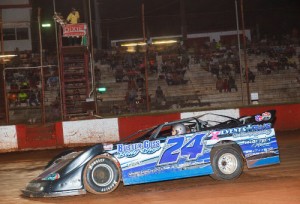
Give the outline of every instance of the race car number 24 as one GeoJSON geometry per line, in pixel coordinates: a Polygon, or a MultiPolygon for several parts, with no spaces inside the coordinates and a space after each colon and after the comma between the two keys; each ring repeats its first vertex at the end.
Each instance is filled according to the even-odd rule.
{"type": "Polygon", "coordinates": [[[175,163],[177,162],[179,158],[186,157],[188,161],[192,160],[196,160],[199,156],[203,154],[203,149],[202,140],[206,134],[198,134],[193,137],[189,140],[184,136],[177,137],[173,137],[169,138],[166,142],[165,147],[159,160],[158,165],[170,164],[175,163]]]}

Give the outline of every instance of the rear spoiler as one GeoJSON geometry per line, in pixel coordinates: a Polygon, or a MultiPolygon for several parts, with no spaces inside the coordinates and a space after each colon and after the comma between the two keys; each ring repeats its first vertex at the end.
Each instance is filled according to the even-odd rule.
{"type": "MultiPolygon", "coordinates": [[[[255,114],[251,116],[247,119],[248,123],[256,124],[271,123],[272,123],[272,127],[274,125],[276,118],[276,110],[269,110],[255,114]]],[[[246,117],[248,116],[243,116],[241,117],[240,118],[240,119],[246,117]]]]}

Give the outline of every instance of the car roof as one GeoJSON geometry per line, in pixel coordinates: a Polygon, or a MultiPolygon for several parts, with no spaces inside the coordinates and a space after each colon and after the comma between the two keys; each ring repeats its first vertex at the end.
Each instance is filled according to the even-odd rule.
{"type": "Polygon", "coordinates": [[[188,122],[192,120],[200,121],[202,121],[195,117],[187,117],[189,118],[185,118],[178,120],[167,122],[160,124],[161,125],[170,125],[180,123],[188,122]]]}

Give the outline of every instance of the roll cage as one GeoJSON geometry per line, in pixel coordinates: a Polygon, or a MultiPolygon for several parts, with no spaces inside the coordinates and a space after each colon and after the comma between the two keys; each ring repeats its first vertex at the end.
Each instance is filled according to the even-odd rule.
{"type": "MultiPolygon", "coordinates": [[[[229,116],[211,113],[208,113],[200,115],[186,118],[174,121],[168,122],[163,123],[144,130],[140,130],[132,134],[120,141],[120,143],[129,142],[135,142],[148,139],[149,140],[153,140],[166,137],[171,135],[171,127],[174,125],[179,123],[184,124],[191,133],[196,132],[213,130],[217,130],[227,128],[239,127],[248,124],[257,124],[264,123],[264,121],[259,122],[255,120],[255,115],[249,116],[243,116],[239,118],[234,118],[229,116]],[[220,120],[202,120],[200,119],[206,116],[220,117],[220,120]]],[[[275,118],[275,110],[266,111],[271,113],[272,117],[268,122],[274,123],[275,118]]]]}

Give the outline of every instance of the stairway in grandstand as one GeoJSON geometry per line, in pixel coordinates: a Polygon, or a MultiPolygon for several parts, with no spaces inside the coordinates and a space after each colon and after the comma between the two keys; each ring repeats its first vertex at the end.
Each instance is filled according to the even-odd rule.
{"type": "MultiPolygon", "coordinates": [[[[216,76],[213,75],[198,64],[190,66],[190,71],[188,72],[189,78],[190,76],[190,81],[194,89],[197,90],[197,94],[198,94],[202,103],[209,103],[211,107],[222,107],[232,105],[241,105],[242,101],[242,96],[239,86],[238,88],[238,92],[231,92],[223,93],[225,92],[219,93],[216,89],[216,76]]],[[[237,86],[240,82],[240,81],[238,77],[235,78],[237,86]]]]}
{"type": "Polygon", "coordinates": [[[296,77],[299,76],[299,62],[296,56],[290,59],[298,64],[298,69],[291,68],[277,71],[267,75],[263,74],[257,72],[256,65],[264,59],[269,60],[264,56],[248,56],[249,65],[249,69],[255,73],[256,75],[255,83],[249,83],[250,92],[257,92],[259,96],[259,103],[265,104],[272,103],[286,103],[300,101],[300,94],[299,89],[300,85],[297,81],[296,77]]]}
{"type": "Polygon", "coordinates": [[[300,100],[300,93],[299,91],[300,85],[297,81],[296,78],[298,71],[294,69],[290,69],[288,70],[280,70],[279,73],[273,73],[269,75],[257,75],[256,78],[255,83],[250,83],[250,92],[257,92],[259,95],[259,103],[284,103],[298,101],[300,100]]]}

